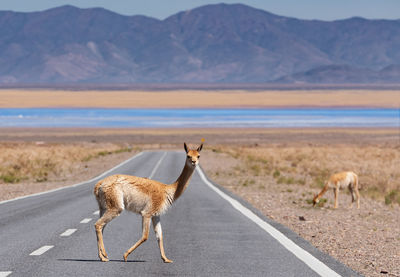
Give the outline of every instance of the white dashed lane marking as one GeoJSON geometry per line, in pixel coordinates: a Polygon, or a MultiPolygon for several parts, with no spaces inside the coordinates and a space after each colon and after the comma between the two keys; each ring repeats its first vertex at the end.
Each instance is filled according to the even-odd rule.
{"type": "Polygon", "coordinates": [[[72,235],[76,230],[77,232],[77,229],[67,229],[66,231],[59,235],[62,236],[68,236],[72,235]]]}
{"type": "Polygon", "coordinates": [[[13,272],[11,271],[0,271],[0,277],[5,277],[11,274],[13,272]]]}
{"type": "Polygon", "coordinates": [[[93,215],[99,215],[99,210],[98,210],[94,212],[93,215]]]}
{"type": "Polygon", "coordinates": [[[29,255],[33,256],[37,256],[41,255],[49,250],[55,246],[52,245],[48,245],[44,246],[34,251],[29,255]]]}
{"type": "Polygon", "coordinates": [[[93,219],[91,218],[87,218],[83,219],[80,223],[87,223],[91,221],[93,219]]]}

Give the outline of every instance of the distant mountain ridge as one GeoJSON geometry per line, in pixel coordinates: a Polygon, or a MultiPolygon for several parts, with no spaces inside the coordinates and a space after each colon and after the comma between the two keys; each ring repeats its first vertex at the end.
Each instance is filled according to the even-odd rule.
{"type": "Polygon", "coordinates": [[[334,21],[303,20],[276,15],[241,4],[216,4],[178,13],[163,20],[142,16],[123,16],[101,8],[81,9],[71,6],[64,6],[40,12],[22,13],[0,10],[0,84],[97,83],[312,83],[353,83],[357,84],[378,83],[400,83],[400,20],[371,20],[356,18],[334,21]]]}
{"type": "Polygon", "coordinates": [[[275,80],[275,83],[286,83],[309,84],[355,84],[359,83],[366,84],[393,84],[400,83],[400,65],[394,65],[388,66],[380,70],[376,71],[368,69],[352,67],[348,65],[328,65],[326,66],[317,67],[305,72],[296,73],[292,75],[283,77],[275,80]]]}

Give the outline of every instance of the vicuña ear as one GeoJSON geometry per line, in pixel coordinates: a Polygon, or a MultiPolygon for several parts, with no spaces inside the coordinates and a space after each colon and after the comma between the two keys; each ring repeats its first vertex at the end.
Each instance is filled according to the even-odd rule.
{"type": "Polygon", "coordinates": [[[202,150],[203,144],[203,143],[197,148],[197,152],[200,152],[202,150]]]}
{"type": "Polygon", "coordinates": [[[188,152],[188,148],[185,142],[184,143],[184,148],[186,152],[187,154],[188,152]]]}

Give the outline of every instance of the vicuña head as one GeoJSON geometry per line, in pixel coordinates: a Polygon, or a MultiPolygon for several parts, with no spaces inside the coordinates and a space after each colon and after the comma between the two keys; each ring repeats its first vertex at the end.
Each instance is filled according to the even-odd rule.
{"type": "Polygon", "coordinates": [[[200,156],[200,154],[199,154],[202,149],[203,145],[203,143],[195,150],[190,150],[187,146],[185,142],[184,144],[184,148],[187,154],[187,158],[186,163],[190,166],[195,166],[198,164],[200,156]]]}
{"type": "Polygon", "coordinates": [[[142,237],[129,249],[124,253],[124,260],[127,261],[128,255],[144,242],[148,237],[150,226],[150,221],[152,221],[157,240],[159,245],[161,256],[164,262],[168,263],[173,262],[165,256],[163,242],[163,238],[160,220],[160,215],[166,212],[173,202],[177,200],[185,190],[196,166],[199,162],[200,154],[203,146],[203,142],[197,149],[190,149],[184,142],[184,147],[186,154],[186,160],[182,171],[180,175],[174,183],[168,185],[154,180],[140,177],[125,175],[116,175],[110,176],[98,182],[94,189],[94,193],[99,206],[100,214],[100,218],[95,224],[98,246],[98,252],[99,258],[103,261],[108,261],[108,257],[104,247],[103,238],[103,231],[106,224],[119,215],[125,209],[142,215],[142,237]]]}
{"type": "MultiPolygon", "coordinates": [[[[320,201],[321,196],[322,198],[323,193],[325,193],[326,189],[324,192],[324,189],[323,189],[320,194],[314,194],[313,201],[313,207],[315,207],[320,201]]],[[[325,181],[324,186],[325,189],[327,187],[327,183],[329,182],[325,181]]]]}
{"type": "Polygon", "coordinates": [[[313,207],[315,207],[319,202],[318,194],[314,194],[313,201],[313,207]]]}

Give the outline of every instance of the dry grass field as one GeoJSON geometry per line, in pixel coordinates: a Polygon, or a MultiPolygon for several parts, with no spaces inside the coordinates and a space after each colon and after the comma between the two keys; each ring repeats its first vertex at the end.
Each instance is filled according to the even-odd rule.
{"type": "Polygon", "coordinates": [[[37,142],[35,143],[11,143],[0,143],[0,201],[59,187],[73,184],[90,179],[115,165],[133,155],[137,150],[123,144],[107,143],[80,143],[66,144],[37,142]]]}
{"type": "Polygon", "coordinates": [[[87,162],[98,157],[125,152],[131,152],[133,148],[127,147],[122,147],[115,144],[94,144],[64,145],[60,144],[46,145],[40,143],[34,144],[0,144],[0,181],[7,183],[18,183],[25,180],[40,182],[62,178],[72,173],[81,167],[83,163],[87,162]]]}
{"type": "Polygon", "coordinates": [[[260,176],[273,178],[269,181],[279,185],[283,184],[290,185],[294,184],[310,188],[321,189],[326,181],[332,173],[352,170],[360,176],[359,181],[363,195],[390,204],[394,202],[400,205],[400,172],[398,168],[400,161],[400,147],[384,145],[367,145],[356,147],[349,145],[336,145],[335,147],[323,145],[308,146],[296,145],[269,145],[265,146],[241,147],[237,148],[221,146],[213,149],[217,152],[227,153],[240,160],[240,165],[236,166],[232,172],[224,170],[222,172],[234,175],[239,178],[237,184],[245,186],[258,183],[262,186],[257,180],[260,176]]]}
{"type": "Polygon", "coordinates": [[[96,107],[119,108],[175,108],[212,107],[216,108],[249,107],[336,107],[344,106],[361,107],[377,107],[398,108],[400,104],[400,91],[396,90],[310,90],[260,90],[256,91],[236,90],[178,90],[156,91],[126,91],[122,90],[110,91],[90,91],[41,90],[35,89],[23,90],[1,89],[0,94],[0,108],[56,107],[75,107],[92,108],[96,107]]]}
{"type": "Polygon", "coordinates": [[[184,141],[197,144],[203,136],[206,140],[200,164],[211,179],[244,198],[266,215],[289,227],[317,247],[356,270],[367,276],[400,276],[399,262],[400,258],[400,175],[398,168],[400,161],[400,138],[398,129],[187,129],[21,129],[8,128],[0,131],[0,200],[8,199],[27,194],[73,184],[90,179],[144,149],[181,149],[184,141]],[[344,170],[352,170],[359,174],[361,187],[361,209],[349,209],[350,195],[342,190],[339,197],[339,209],[333,210],[333,194],[330,190],[325,194],[321,205],[313,209],[310,203],[313,195],[319,191],[323,182],[330,174],[344,170]]]}

